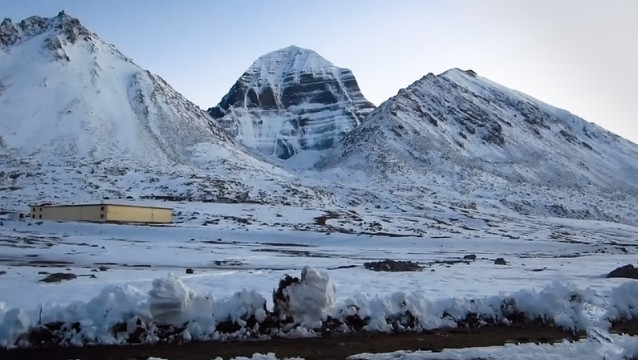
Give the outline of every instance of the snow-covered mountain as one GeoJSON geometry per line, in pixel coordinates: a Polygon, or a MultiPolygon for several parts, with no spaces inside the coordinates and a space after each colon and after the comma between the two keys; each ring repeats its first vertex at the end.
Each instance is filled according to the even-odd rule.
{"type": "Polygon", "coordinates": [[[131,159],[142,159],[146,162],[190,162],[195,145],[205,143],[223,147],[232,147],[233,140],[202,111],[170,87],[163,79],[140,68],[111,45],[105,43],[81,25],[79,21],[62,12],[53,18],[30,17],[16,24],[5,18],[0,27],[0,130],[0,143],[4,149],[16,149],[29,154],[39,153],[62,157],[66,160],[77,158],[97,160],[109,159],[115,156],[131,159]]]}
{"type": "Polygon", "coordinates": [[[217,106],[211,108],[207,111],[231,134],[240,142],[264,154],[274,156],[281,159],[288,159],[300,153],[325,150],[330,148],[363,121],[364,117],[374,109],[374,105],[366,100],[362,94],[351,71],[347,69],[337,67],[313,51],[291,46],[267,54],[257,59],[232,87],[217,106]]]}
{"type": "Polygon", "coordinates": [[[472,71],[453,69],[437,76],[428,74],[382,104],[336,148],[319,163],[319,168],[329,172],[341,169],[359,170],[383,187],[398,184],[455,192],[450,196],[464,199],[489,198],[518,212],[536,214],[542,208],[551,215],[605,218],[605,201],[612,199],[629,200],[638,193],[638,146],[572,114],[478,76],[472,71]],[[586,199],[580,205],[568,204],[586,199]]]}
{"type": "Polygon", "coordinates": [[[270,53],[256,61],[209,114],[188,101],[157,76],[146,71],[63,12],[52,18],[31,17],[15,24],[6,18],[0,25],[0,208],[23,209],[28,203],[40,201],[85,202],[106,199],[157,199],[258,202],[320,208],[376,209],[419,213],[428,220],[447,206],[464,213],[470,211],[610,220],[638,224],[638,146],[578,117],[480,77],[471,71],[451,70],[437,76],[430,73],[376,108],[364,99],[350,70],[339,69],[312,51],[291,47],[270,53]]]}
{"type": "MultiPolygon", "coordinates": [[[[51,18],[33,16],[16,23],[6,18],[0,25],[0,185],[4,206],[22,206],[31,201],[93,201],[104,198],[122,198],[159,197],[205,199],[225,198],[263,201],[295,185],[291,175],[246,153],[248,149],[238,144],[206,113],[177,92],[161,78],[141,68],[117,50],[81,25],[77,19],[62,12],[51,18]]],[[[303,194],[308,189],[296,189],[303,194]]],[[[295,201],[286,195],[286,201],[295,201]]]]}

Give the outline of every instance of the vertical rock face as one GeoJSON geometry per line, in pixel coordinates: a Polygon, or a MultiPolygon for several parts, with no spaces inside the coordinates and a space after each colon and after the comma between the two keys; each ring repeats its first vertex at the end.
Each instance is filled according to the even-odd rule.
{"type": "Polygon", "coordinates": [[[209,109],[209,114],[219,122],[227,131],[242,143],[267,155],[271,155],[281,159],[288,159],[301,152],[314,150],[319,151],[329,149],[362,122],[363,118],[374,109],[374,105],[365,99],[360,90],[354,76],[350,70],[337,67],[313,51],[292,46],[262,56],[243,74],[217,106],[209,109]]]}

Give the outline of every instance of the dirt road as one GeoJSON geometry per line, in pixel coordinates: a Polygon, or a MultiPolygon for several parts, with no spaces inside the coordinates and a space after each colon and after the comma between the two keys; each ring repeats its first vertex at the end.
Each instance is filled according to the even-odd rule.
{"type": "Polygon", "coordinates": [[[564,338],[575,339],[573,335],[554,328],[539,326],[525,326],[523,327],[467,329],[449,329],[420,333],[388,334],[366,334],[333,336],[313,338],[281,339],[222,342],[194,342],[178,345],[163,344],[147,345],[103,346],[36,348],[9,350],[0,350],[0,358],[6,360],[21,359],[48,359],[52,360],[85,359],[145,359],[152,357],[192,360],[221,358],[226,359],[238,356],[250,356],[255,353],[265,354],[271,352],[276,354],[279,358],[288,357],[300,357],[308,360],[321,359],[344,359],[352,354],[390,352],[398,350],[441,350],[445,348],[458,348],[499,345],[511,342],[557,342],[564,338]]]}

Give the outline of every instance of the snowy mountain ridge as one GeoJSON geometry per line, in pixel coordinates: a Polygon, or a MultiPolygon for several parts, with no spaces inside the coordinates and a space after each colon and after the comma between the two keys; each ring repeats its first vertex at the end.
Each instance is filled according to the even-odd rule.
{"type": "Polygon", "coordinates": [[[1,122],[4,147],[25,150],[30,153],[51,153],[65,157],[89,157],[97,160],[111,158],[114,152],[129,158],[142,159],[146,162],[153,161],[183,162],[191,156],[189,147],[204,142],[232,145],[232,140],[199,109],[171,88],[164,80],[141,69],[112,46],[104,43],[95,35],[88,32],[78,21],[62,12],[54,18],[31,17],[13,26],[6,18],[2,26],[4,51],[0,52],[2,81],[2,118],[8,120],[1,122]],[[53,58],[47,58],[44,54],[52,54],[53,58]],[[46,114],[48,119],[40,119],[46,114]]]}
{"type": "Polygon", "coordinates": [[[14,24],[6,18],[0,26],[0,159],[0,204],[6,208],[18,208],[35,201],[86,202],[98,199],[167,199],[186,201],[254,202],[320,208],[371,208],[398,211],[413,208],[429,217],[447,204],[461,212],[470,211],[577,218],[638,223],[638,210],[633,200],[638,188],[637,146],[571,114],[478,76],[472,71],[451,70],[437,76],[428,74],[375,109],[362,95],[351,71],[336,67],[315,52],[293,46],[264,55],[249,68],[217,106],[205,112],[176,92],[163,79],[140,68],[116,49],[85,29],[77,20],[62,13],[52,19],[33,17],[14,24]]]}
{"type": "Polygon", "coordinates": [[[87,41],[96,35],[91,33],[85,27],[80,24],[79,20],[69,16],[62,10],[58,15],[52,18],[45,18],[37,16],[33,16],[25,19],[14,25],[10,18],[5,18],[0,24],[0,45],[6,47],[10,46],[53,29],[57,30],[58,39],[75,43],[80,36],[87,41]]]}
{"type": "MultiPolygon", "coordinates": [[[[403,183],[407,187],[426,187],[440,192],[453,191],[449,196],[469,199],[490,199],[492,206],[503,206],[520,213],[614,219],[603,214],[616,205],[624,207],[623,202],[638,192],[638,146],[578,117],[480,77],[472,71],[454,69],[439,75],[428,74],[382,104],[331,153],[318,163],[319,170],[331,172],[335,169],[349,169],[362,172],[382,189],[394,183],[403,183]],[[605,201],[612,199],[625,199],[607,209],[605,201]]],[[[629,205],[622,213],[633,219],[636,214],[635,206],[629,205]]]]}
{"type": "Polygon", "coordinates": [[[0,25],[0,276],[0,354],[34,345],[38,354],[56,346],[174,343],[326,334],[330,337],[364,331],[396,333],[426,330],[437,336],[451,328],[537,329],[562,327],[574,342],[520,345],[448,351],[399,352],[385,355],[361,354],[350,358],[485,358],[580,358],[630,359],[638,355],[638,342],[633,336],[616,334],[638,317],[638,282],[617,277],[619,270],[630,268],[630,277],[635,277],[634,263],[638,239],[638,146],[574,115],[478,76],[475,72],[455,69],[425,76],[376,108],[364,99],[350,70],[340,69],[310,50],[292,47],[263,56],[240,79],[218,106],[205,113],[159,77],[146,71],[63,12],[53,18],[32,17],[15,24],[6,18],[0,25]],[[17,216],[35,202],[82,203],[116,200],[172,207],[174,223],[166,226],[80,222],[38,221],[17,216]]]}
{"type": "MultiPolygon", "coordinates": [[[[313,51],[292,46],[267,54],[257,59],[238,80],[217,106],[211,108],[207,111],[233,136],[240,142],[266,155],[282,159],[289,159],[298,154],[318,152],[329,149],[363,121],[363,119],[374,107],[361,93],[351,70],[337,67],[313,51]]],[[[305,158],[301,161],[307,166],[309,162],[305,158]]]]}
{"type": "Polygon", "coordinates": [[[21,206],[32,201],[93,201],[104,198],[165,198],[214,200],[218,199],[268,201],[278,197],[282,200],[285,189],[316,195],[314,190],[296,184],[294,176],[249,154],[246,148],[238,144],[205,112],[177,92],[160,77],[142,69],[112,46],[84,28],[78,20],[62,12],[53,18],[30,17],[16,24],[5,18],[0,27],[0,143],[0,185],[4,206],[21,206]]]}

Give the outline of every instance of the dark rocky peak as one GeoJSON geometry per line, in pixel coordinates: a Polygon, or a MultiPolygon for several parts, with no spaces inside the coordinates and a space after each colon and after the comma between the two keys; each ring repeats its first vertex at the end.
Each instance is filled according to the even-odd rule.
{"type": "Polygon", "coordinates": [[[259,57],[239,79],[218,105],[221,109],[211,109],[212,116],[219,115],[219,110],[226,110],[233,106],[237,106],[249,108],[259,108],[267,110],[285,109],[306,100],[315,103],[329,104],[339,101],[334,95],[331,87],[325,83],[330,79],[342,77],[348,82],[344,85],[355,91],[359,91],[358,85],[350,70],[337,67],[314,51],[294,46],[283,48],[259,57]],[[310,99],[300,94],[304,93],[313,93],[310,99]]]}
{"type": "Polygon", "coordinates": [[[282,159],[287,159],[303,150],[325,150],[331,147],[362,122],[365,117],[375,106],[364,98],[354,76],[350,70],[336,66],[313,51],[295,46],[290,46],[259,57],[237,81],[217,106],[209,109],[209,114],[215,119],[231,134],[243,143],[268,155],[273,155],[282,159]]]}
{"type": "Polygon", "coordinates": [[[0,45],[4,46],[8,46],[13,45],[17,41],[19,37],[19,33],[18,31],[9,18],[5,18],[0,25],[0,45]]]}
{"type": "Polygon", "coordinates": [[[66,37],[69,42],[74,43],[80,38],[88,41],[92,35],[80,22],[77,18],[72,17],[68,15],[62,10],[57,16],[53,18],[53,27],[66,37]]]}
{"type": "Polygon", "coordinates": [[[0,44],[4,46],[10,46],[21,41],[44,33],[48,31],[52,31],[51,38],[57,36],[62,36],[62,39],[71,43],[76,43],[78,39],[89,40],[94,35],[90,32],[81,24],[79,20],[66,14],[63,10],[58,15],[52,18],[46,18],[38,16],[32,16],[25,19],[16,24],[12,23],[11,19],[5,18],[0,25],[0,44]]]}

